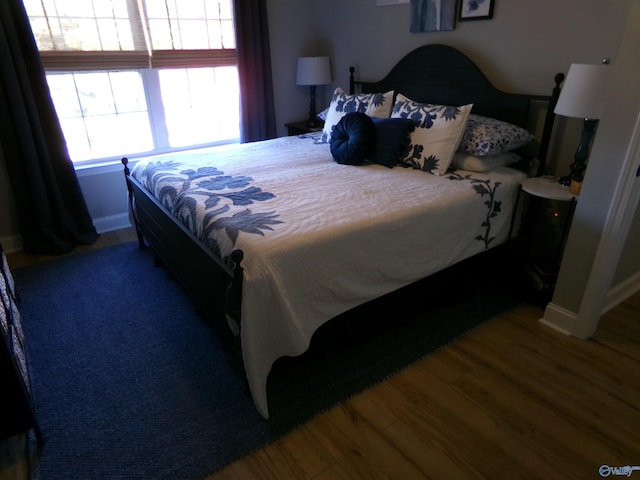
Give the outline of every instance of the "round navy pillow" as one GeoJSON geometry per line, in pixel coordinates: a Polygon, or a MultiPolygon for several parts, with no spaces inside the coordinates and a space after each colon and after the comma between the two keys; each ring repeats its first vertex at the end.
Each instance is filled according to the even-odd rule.
{"type": "Polygon", "coordinates": [[[353,112],[345,115],[332,130],[330,144],[330,149],[334,159],[338,164],[354,165],[358,165],[371,156],[375,148],[376,142],[376,130],[372,119],[364,113],[358,112],[353,112]]]}

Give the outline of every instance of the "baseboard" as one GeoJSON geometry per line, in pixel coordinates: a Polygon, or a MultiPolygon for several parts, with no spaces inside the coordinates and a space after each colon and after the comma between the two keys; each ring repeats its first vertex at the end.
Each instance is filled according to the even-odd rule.
{"type": "MultiPolygon", "coordinates": [[[[93,220],[93,223],[98,233],[104,233],[131,227],[131,223],[128,212],[120,214],[102,217],[93,220]]],[[[0,237],[0,242],[3,248],[6,253],[13,253],[23,251],[23,243],[21,235],[11,235],[11,236],[0,237]]]]}
{"type": "Polygon", "coordinates": [[[603,310],[603,314],[607,312],[618,305],[622,303],[640,290],[640,272],[638,272],[609,290],[605,306],[603,310]]]}
{"type": "Polygon", "coordinates": [[[104,233],[117,230],[131,227],[130,217],[128,213],[124,213],[120,214],[108,216],[99,218],[93,219],[94,226],[95,226],[98,233],[104,233]]]}
{"type": "MultiPolygon", "coordinates": [[[[549,303],[546,308],[544,313],[543,318],[539,319],[539,322],[549,327],[566,335],[572,335],[575,330],[578,314],[551,303],[549,303]]],[[[640,290],[640,271],[629,278],[610,289],[607,295],[606,302],[602,314],[603,314],[620,304],[640,290]]]]}
{"type": "Polygon", "coordinates": [[[23,247],[22,237],[19,235],[13,235],[0,238],[0,242],[2,246],[5,253],[12,253],[22,251],[23,247]]]}
{"type": "Polygon", "coordinates": [[[577,319],[577,314],[552,303],[549,303],[546,308],[544,313],[543,318],[539,319],[539,322],[557,331],[566,335],[571,335],[574,330],[577,319]]]}

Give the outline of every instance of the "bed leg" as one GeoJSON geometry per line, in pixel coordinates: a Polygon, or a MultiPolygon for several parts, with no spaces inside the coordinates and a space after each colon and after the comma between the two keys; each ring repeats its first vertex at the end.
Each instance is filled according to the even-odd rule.
{"type": "Polygon", "coordinates": [[[548,151],[550,144],[553,127],[555,116],[554,110],[559,98],[560,92],[561,91],[560,84],[564,81],[565,75],[562,73],[557,73],[554,78],[554,86],[547,109],[542,136],[537,157],[539,162],[535,176],[539,176],[545,174],[545,169],[548,151]]]}
{"type": "Polygon", "coordinates": [[[130,175],[130,170],[128,167],[129,158],[124,157],[120,160],[124,167],[124,172],[128,193],[129,210],[133,219],[134,226],[135,228],[138,241],[139,249],[145,248],[144,238],[135,212],[134,205],[134,200],[133,189],[128,179],[130,175]]]}
{"type": "Polygon", "coordinates": [[[225,306],[226,314],[230,326],[236,335],[238,334],[241,327],[241,310],[242,296],[243,274],[243,268],[241,264],[244,254],[242,250],[236,249],[231,253],[231,257],[234,263],[233,272],[233,277],[227,289],[225,306]],[[231,323],[232,321],[235,325],[235,329],[231,323]]]}

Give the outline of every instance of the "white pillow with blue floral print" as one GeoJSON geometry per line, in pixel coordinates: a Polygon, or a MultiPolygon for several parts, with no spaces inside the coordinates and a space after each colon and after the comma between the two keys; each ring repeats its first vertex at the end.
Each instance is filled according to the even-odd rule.
{"type": "Polygon", "coordinates": [[[523,128],[503,121],[479,115],[473,114],[469,118],[463,137],[460,144],[459,150],[477,156],[484,156],[495,155],[520,148],[532,141],[534,137],[530,132],[523,128]]]}
{"type": "Polygon", "coordinates": [[[461,106],[448,106],[432,104],[419,103],[409,99],[401,94],[398,94],[391,116],[393,118],[408,118],[414,120],[417,126],[410,136],[410,145],[403,158],[402,163],[409,166],[438,175],[445,174],[450,166],[463,134],[473,104],[461,106]]]}
{"type": "Polygon", "coordinates": [[[357,94],[353,95],[347,94],[340,88],[336,88],[333,95],[327,114],[321,138],[321,143],[329,143],[333,127],[338,124],[342,117],[351,112],[362,112],[372,117],[385,118],[389,117],[393,103],[394,90],[384,93],[357,94]]]}
{"type": "Polygon", "coordinates": [[[327,107],[319,113],[318,112],[317,117],[323,121],[326,121],[329,110],[329,107],[327,107]]]}
{"type": "Polygon", "coordinates": [[[463,152],[459,151],[455,153],[452,165],[454,168],[464,170],[476,172],[487,172],[499,167],[511,165],[523,159],[520,155],[512,151],[504,152],[495,155],[481,156],[476,156],[463,152]]]}

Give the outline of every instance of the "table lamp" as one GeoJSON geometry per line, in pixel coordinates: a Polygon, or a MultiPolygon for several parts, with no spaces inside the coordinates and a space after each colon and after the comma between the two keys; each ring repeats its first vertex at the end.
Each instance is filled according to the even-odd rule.
{"type": "Polygon", "coordinates": [[[323,85],[331,83],[331,74],[330,70],[329,57],[323,56],[318,56],[314,57],[299,57],[297,61],[297,85],[310,85],[310,101],[308,125],[312,127],[316,126],[318,122],[315,102],[316,86],[323,85]]]}
{"type": "Polygon", "coordinates": [[[608,86],[611,69],[604,61],[602,65],[576,64],[571,65],[554,111],[557,114],[565,116],[584,119],[584,124],[579,144],[574,157],[574,161],[570,167],[570,174],[560,178],[559,182],[564,186],[570,186],[572,179],[581,183],[586,165],[590,145],[603,110],[606,91],[608,86]]]}

